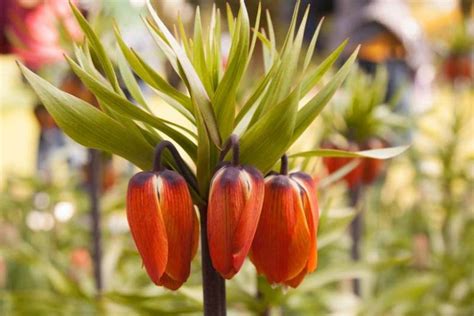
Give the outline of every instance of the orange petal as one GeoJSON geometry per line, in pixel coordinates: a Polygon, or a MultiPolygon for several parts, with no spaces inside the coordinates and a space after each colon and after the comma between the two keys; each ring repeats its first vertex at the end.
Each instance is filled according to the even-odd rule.
{"type": "Polygon", "coordinates": [[[262,212],[252,247],[252,254],[251,258],[258,271],[265,275],[271,283],[280,283],[296,276],[306,265],[310,250],[310,236],[298,190],[291,182],[288,176],[278,175],[267,177],[265,185],[265,194],[262,212]]]}
{"type": "Polygon", "coordinates": [[[284,284],[289,286],[293,288],[295,288],[299,286],[303,280],[307,273],[307,268],[304,268],[302,271],[293,278],[283,282],[284,284]]]}
{"type": "Polygon", "coordinates": [[[263,204],[265,187],[263,177],[259,171],[252,167],[244,167],[240,177],[244,189],[246,189],[246,200],[244,209],[241,211],[240,216],[233,235],[233,265],[235,272],[239,271],[251,247],[261,214],[263,204]]]}
{"type": "Polygon", "coordinates": [[[157,179],[154,173],[147,172],[140,172],[132,177],[129,182],[127,197],[127,216],[132,236],[143,261],[146,271],[154,283],[158,284],[165,270],[168,260],[168,242],[166,234],[166,230],[157,197],[157,179]]]}
{"type": "Polygon", "coordinates": [[[247,198],[246,194],[246,190],[243,186],[240,176],[241,170],[237,167],[231,166],[227,166],[220,169],[213,178],[211,183],[207,219],[207,223],[209,246],[210,254],[214,268],[225,278],[230,278],[237,272],[234,268],[233,261],[233,233],[236,229],[237,223],[245,204],[247,198]]]}
{"type": "Polygon", "coordinates": [[[187,184],[183,177],[174,171],[168,170],[159,173],[157,183],[158,197],[166,229],[169,249],[166,270],[166,274],[172,279],[182,283],[189,277],[190,271],[190,265],[193,254],[195,239],[195,212],[187,184]]]}
{"type": "Polygon", "coordinates": [[[263,202],[264,186],[263,177],[257,169],[250,167],[241,167],[227,166],[218,171],[212,181],[209,200],[208,215],[208,231],[209,247],[212,261],[215,268],[222,276],[229,279],[239,271],[249,251],[257,226],[263,202]]]}
{"type": "Polygon", "coordinates": [[[183,281],[178,281],[169,276],[166,272],[161,278],[159,284],[157,284],[165,287],[171,290],[176,290],[185,282],[183,281]]]}
{"type": "Polygon", "coordinates": [[[310,254],[308,259],[307,268],[308,272],[311,272],[315,270],[317,266],[317,262],[318,258],[317,253],[317,234],[319,218],[319,210],[317,196],[317,185],[310,175],[305,173],[299,172],[297,173],[292,173],[290,176],[292,180],[297,182],[301,189],[303,194],[302,198],[305,214],[306,219],[308,226],[311,238],[311,249],[310,254]]]}

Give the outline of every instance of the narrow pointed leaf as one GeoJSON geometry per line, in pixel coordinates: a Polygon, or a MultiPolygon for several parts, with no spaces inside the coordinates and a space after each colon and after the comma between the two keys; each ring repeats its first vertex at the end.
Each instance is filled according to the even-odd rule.
{"type": "Polygon", "coordinates": [[[235,113],[237,90],[246,68],[249,51],[249,18],[244,3],[241,1],[241,10],[239,14],[234,35],[235,39],[231,48],[228,67],[221,81],[218,86],[215,96],[212,101],[216,108],[217,118],[222,138],[227,139],[233,130],[235,113]]]}
{"type": "Polygon", "coordinates": [[[346,46],[348,41],[345,40],[309,75],[305,77],[302,83],[302,95],[306,95],[320,80],[324,75],[333,65],[340,55],[346,46]]]}
{"type": "Polygon", "coordinates": [[[73,139],[84,146],[100,149],[116,154],[130,161],[142,169],[150,169],[152,165],[153,147],[146,142],[145,139],[137,137],[121,124],[86,102],[73,96],[61,91],[20,64],[20,68],[25,77],[49,112],[64,132],[73,139]]]}
{"type": "Polygon", "coordinates": [[[289,158],[306,157],[337,157],[360,158],[387,159],[392,158],[399,155],[408,149],[411,146],[407,145],[405,146],[401,146],[393,147],[352,152],[342,150],[332,149],[320,149],[302,152],[290,155],[289,158]]]}
{"type": "Polygon", "coordinates": [[[264,173],[268,172],[274,164],[286,151],[290,145],[291,138],[295,127],[296,114],[299,98],[299,87],[297,87],[287,98],[272,108],[260,119],[243,134],[240,140],[241,150],[241,161],[245,164],[250,164],[255,166],[264,173]]]}
{"type": "Polygon", "coordinates": [[[218,148],[220,147],[221,141],[215,115],[211,105],[209,97],[197,73],[182,48],[153,9],[149,1],[147,1],[147,6],[154,21],[159,29],[168,41],[170,46],[173,50],[186,78],[182,78],[188,83],[188,88],[192,97],[195,98],[197,106],[202,114],[205,126],[210,138],[218,148]]]}
{"type": "Polygon", "coordinates": [[[112,85],[115,91],[120,91],[120,88],[112,63],[108,57],[104,47],[99,39],[95,33],[92,29],[87,21],[78,9],[71,3],[70,5],[73,13],[78,23],[85,34],[90,43],[92,48],[96,54],[105,73],[109,81],[112,85]]]}
{"type": "Polygon", "coordinates": [[[190,98],[173,87],[163,78],[147,64],[132,50],[128,47],[121,37],[117,28],[115,28],[115,36],[121,50],[127,61],[135,73],[148,84],[155,89],[163,93],[169,98],[171,98],[183,106],[189,113],[184,112],[179,108],[176,109],[186,117],[193,112],[190,98]]]}
{"type": "Polygon", "coordinates": [[[336,74],[332,80],[328,83],[307,103],[298,111],[297,115],[296,126],[293,137],[293,142],[300,136],[319,114],[335,93],[349,73],[358,53],[358,48],[350,57],[336,74]]]}
{"type": "Polygon", "coordinates": [[[180,145],[190,156],[195,158],[196,150],[196,146],[187,138],[182,134],[167,125],[167,122],[148,113],[121,96],[110,90],[101,83],[82,70],[75,62],[68,58],[67,59],[72,69],[81,79],[86,86],[100,99],[107,104],[108,107],[114,111],[124,116],[144,122],[151,125],[170,137],[180,145]]]}
{"type": "Polygon", "coordinates": [[[314,34],[313,35],[309,45],[307,51],[303,66],[303,71],[305,71],[310,64],[310,63],[312,59],[317,40],[319,36],[320,30],[322,26],[323,20],[324,22],[324,16],[320,21],[314,34]]]}

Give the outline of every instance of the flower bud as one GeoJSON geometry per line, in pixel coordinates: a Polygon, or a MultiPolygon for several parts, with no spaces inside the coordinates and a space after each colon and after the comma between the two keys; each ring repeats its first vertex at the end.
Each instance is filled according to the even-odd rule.
{"type": "Polygon", "coordinates": [[[315,270],[317,266],[317,228],[319,216],[315,182],[310,176],[304,173],[299,172],[288,175],[283,174],[271,175],[265,179],[265,193],[261,216],[253,242],[250,257],[259,273],[265,275],[269,283],[279,283],[293,287],[297,287],[301,282],[306,274],[315,270]]]}
{"type": "Polygon", "coordinates": [[[210,254],[214,268],[226,279],[232,278],[240,269],[250,249],[260,216],[263,202],[264,186],[263,176],[257,169],[247,166],[226,165],[217,171],[211,182],[208,209],[207,226],[210,254]]]}
{"type": "MultiPolygon", "coordinates": [[[[383,167],[383,160],[377,159],[365,158],[363,162],[363,175],[362,180],[364,184],[370,184],[375,181],[382,171],[383,167]]],[[[364,148],[369,149],[379,149],[384,147],[384,143],[380,140],[376,138],[372,138],[365,144],[364,148]]]]}
{"type": "MultiPolygon", "coordinates": [[[[359,158],[335,157],[323,157],[323,162],[329,174],[331,174],[337,171],[354,160],[359,158]]],[[[344,176],[344,180],[349,188],[354,188],[359,185],[360,185],[364,174],[364,170],[363,161],[361,161],[356,167],[344,176]]],[[[355,151],[359,150],[358,146],[351,142],[347,148],[342,148],[330,143],[323,144],[323,148],[334,149],[339,149],[351,151],[355,151]]]]}
{"type": "Polygon", "coordinates": [[[127,217],[132,235],[146,270],[152,281],[158,285],[162,285],[171,290],[176,290],[186,281],[190,273],[190,263],[196,252],[199,235],[198,220],[186,182],[182,176],[173,171],[165,170],[158,172],[141,172],[133,176],[129,182],[127,197],[127,217]]]}

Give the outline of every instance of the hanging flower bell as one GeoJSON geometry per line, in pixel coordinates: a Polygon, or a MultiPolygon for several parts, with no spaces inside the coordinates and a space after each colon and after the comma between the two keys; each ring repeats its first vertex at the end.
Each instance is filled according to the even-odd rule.
{"type": "Polygon", "coordinates": [[[172,290],[178,289],[187,279],[190,273],[190,263],[197,250],[199,235],[198,221],[186,180],[177,172],[165,169],[161,163],[161,155],[164,149],[169,148],[176,160],[177,151],[170,142],[162,142],[157,146],[154,170],[149,172],[139,172],[130,179],[127,194],[127,217],[132,235],[148,275],[155,284],[160,285],[172,290]]]}
{"type": "Polygon", "coordinates": [[[210,254],[214,268],[226,279],[232,278],[240,269],[250,249],[260,216],[263,201],[264,189],[264,182],[262,174],[256,168],[249,166],[243,166],[239,164],[239,152],[238,141],[235,136],[231,136],[226,148],[222,151],[221,161],[232,146],[233,152],[232,163],[225,163],[215,174],[211,182],[210,189],[207,219],[207,228],[210,254]]]}
{"type": "Polygon", "coordinates": [[[265,275],[268,281],[273,284],[281,284],[290,286],[294,288],[298,286],[307,274],[315,270],[317,266],[317,229],[319,216],[316,187],[315,181],[307,174],[298,172],[287,175],[287,159],[285,155],[282,159],[282,168],[280,174],[272,174],[265,178],[265,192],[262,212],[256,233],[252,245],[250,258],[259,273],[265,275]]]}

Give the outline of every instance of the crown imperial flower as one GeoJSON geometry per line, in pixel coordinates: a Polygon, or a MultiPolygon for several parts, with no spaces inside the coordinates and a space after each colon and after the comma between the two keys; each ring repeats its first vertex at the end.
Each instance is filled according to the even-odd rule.
{"type": "MultiPolygon", "coordinates": [[[[249,166],[240,166],[238,160],[238,144],[235,137],[231,137],[228,147],[233,146],[234,152],[232,164],[225,164],[215,174],[211,182],[209,200],[207,226],[210,254],[214,268],[226,279],[232,278],[240,269],[250,249],[259,219],[263,202],[264,186],[263,176],[256,168],[249,166]]],[[[223,157],[229,149],[223,151],[223,157]]]]}
{"type": "MultiPolygon", "coordinates": [[[[153,172],[139,172],[130,179],[127,194],[127,217],[132,235],[146,270],[151,279],[155,284],[160,285],[172,290],[178,289],[187,279],[190,273],[190,263],[197,250],[199,225],[186,180],[179,173],[161,168],[161,161],[153,172]]],[[[157,160],[160,161],[161,151],[164,147],[159,145],[157,149],[157,160]]],[[[162,142],[166,147],[170,143],[162,142]]]]}
{"type": "Polygon", "coordinates": [[[279,283],[293,287],[297,287],[302,281],[306,274],[315,270],[317,266],[317,228],[319,215],[315,181],[307,174],[299,172],[288,175],[286,156],[282,157],[282,174],[272,174],[265,179],[265,193],[262,212],[251,250],[251,259],[260,274],[264,274],[270,283],[279,283]]]}

